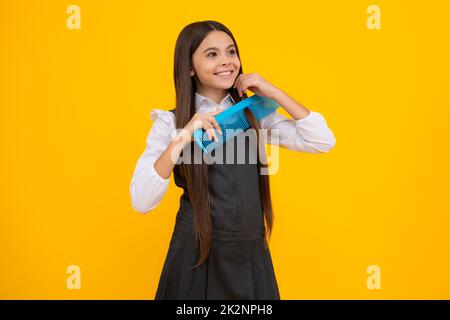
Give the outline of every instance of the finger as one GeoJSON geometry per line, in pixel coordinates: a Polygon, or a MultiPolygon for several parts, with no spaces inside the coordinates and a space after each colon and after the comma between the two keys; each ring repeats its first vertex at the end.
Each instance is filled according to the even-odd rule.
{"type": "Polygon", "coordinates": [[[209,139],[209,140],[213,140],[213,134],[211,130],[212,128],[213,130],[213,126],[206,120],[204,121],[203,122],[203,127],[205,131],[206,132],[209,139]]]}
{"type": "Polygon", "coordinates": [[[219,141],[219,137],[214,129],[212,129],[212,130],[214,137],[215,141],[218,142],[219,141]]]}
{"type": "Polygon", "coordinates": [[[216,142],[219,141],[219,140],[214,130],[214,128],[209,129],[207,130],[208,134],[210,137],[210,139],[216,141],[216,142]]]}
{"type": "Polygon", "coordinates": [[[210,123],[212,126],[211,131],[212,131],[214,136],[217,142],[218,140],[219,142],[219,138],[216,131],[214,130],[216,129],[218,130],[220,134],[222,134],[221,129],[217,122],[215,118],[212,118],[212,121],[210,123]]]}
{"type": "Polygon", "coordinates": [[[238,92],[241,97],[242,97],[244,93],[244,89],[243,88],[247,81],[247,79],[242,79],[240,82],[238,89],[238,92]]]}
{"type": "Polygon", "coordinates": [[[208,121],[218,130],[221,135],[222,133],[222,131],[216,119],[214,118],[216,117],[208,117],[208,121]]]}
{"type": "Polygon", "coordinates": [[[240,88],[242,84],[242,82],[250,76],[252,75],[250,74],[241,74],[238,79],[236,83],[235,88],[238,90],[238,94],[240,89],[240,88]]]}
{"type": "Polygon", "coordinates": [[[222,133],[221,129],[217,122],[215,118],[213,117],[211,122],[210,123],[212,126],[211,131],[212,131],[214,136],[217,142],[218,140],[219,142],[219,138],[216,131],[215,132],[215,127],[219,132],[221,135],[222,133]]]}
{"type": "Polygon", "coordinates": [[[202,122],[202,128],[203,126],[204,130],[208,130],[208,129],[212,128],[212,126],[207,119],[204,119],[202,122]]]}
{"type": "Polygon", "coordinates": [[[207,129],[209,130],[206,130],[207,135],[209,140],[213,140],[213,135],[211,131],[211,129],[207,129]]]}
{"type": "Polygon", "coordinates": [[[237,79],[234,87],[237,89],[237,90],[239,94],[239,87],[242,81],[242,79],[244,79],[246,75],[244,74],[240,74],[242,75],[239,75],[237,79]]]}
{"type": "Polygon", "coordinates": [[[222,110],[214,110],[216,111],[212,111],[208,113],[206,113],[206,115],[211,116],[217,115],[217,114],[222,112],[222,110]]]}
{"type": "Polygon", "coordinates": [[[212,122],[213,124],[217,129],[220,134],[224,134],[223,133],[220,126],[219,125],[216,119],[214,117],[212,122]]]}
{"type": "Polygon", "coordinates": [[[244,89],[245,84],[248,83],[249,80],[251,80],[252,74],[250,74],[244,78],[240,81],[239,91],[240,91],[241,96],[242,96],[247,92],[244,89]]]}
{"type": "Polygon", "coordinates": [[[250,87],[254,85],[255,85],[255,80],[253,79],[245,79],[247,80],[243,83],[242,83],[241,87],[241,91],[244,95],[248,89],[250,87]]]}
{"type": "Polygon", "coordinates": [[[243,77],[243,74],[242,74],[237,78],[234,88],[235,86],[235,88],[238,92],[239,94],[239,87],[243,77]]]}
{"type": "Polygon", "coordinates": [[[233,88],[237,88],[239,81],[241,78],[243,74],[241,74],[237,76],[233,85],[233,88]]]}

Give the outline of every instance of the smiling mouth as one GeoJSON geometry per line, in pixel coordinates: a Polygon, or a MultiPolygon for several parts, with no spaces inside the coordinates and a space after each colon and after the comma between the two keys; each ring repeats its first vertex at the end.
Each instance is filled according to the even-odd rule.
{"type": "Polygon", "coordinates": [[[214,74],[214,75],[225,78],[229,77],[235,72],[232,70],[228,70],[226,71],[215,73],[214,74]]]}

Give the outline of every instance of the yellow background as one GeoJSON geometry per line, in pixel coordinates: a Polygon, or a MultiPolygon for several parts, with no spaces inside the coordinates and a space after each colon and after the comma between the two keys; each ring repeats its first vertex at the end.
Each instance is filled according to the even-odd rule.
{"type": "Polygon", "coordinates": [[[1,1],[0,8],[0,82],[1,177],[0,196],[0,299],[153,299],[173,228],[180,192],[171,179],[169,190],[158,208],[144,216],[131,208],[129,186],[136,161],[144,150],[146,137],[151,127],[150,109],[168,109],[174,106],[173,55],[176,38],[183,27],[194,21],[211,19],[220,21],[231,29],[239,45],[245,73],[257,72],[311,110],[322,113],[337,138],[336,147],[326,154],[307,154],[281,150],[279,173],[271,177],[276,219],[271,245],[271,252],[282,299],[450,299],[449,214],[450,63],[449,58],[450,2],[433,0],[425,2],[403,1],[229,1],[225,2],[203,1],[156,2],[152,1],[1,1]],[[81,269],[81,290],[66,289],[66,267],[77,264],[81,269]],[[66,8],[73,3],[81,7],[81,30],[68,30],[66,8]],[[371,3],[381,7],[381,30],[368,30],[366,9],[371,3]],[[381,269],[381,290],[368,290],[366,268],[377,264],[381,269]]]}

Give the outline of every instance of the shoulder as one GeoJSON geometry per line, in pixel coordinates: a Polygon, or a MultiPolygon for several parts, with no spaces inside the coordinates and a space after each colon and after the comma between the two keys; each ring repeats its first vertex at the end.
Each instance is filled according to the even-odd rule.
{"type": "Polygon", "coordinates": [[[165,125],[171,128],[175,128],[175,114],[172,112],[168,110],[157,109],[153,109],[154,110],[151,110],[150,115],[151,119],[154,121],[154,124],[165,125]]]}
{"type": "Polygon", "coordinates": [[[158,137],[164,139],[171,139],[175,137],[177,132],[176,127],[175,120],[175,116],[173,112],[166,110],[158,109],[154,109],[150,111],[150,116],[153,121],[153,124],[150,130],[149,137],[158,137]]]}

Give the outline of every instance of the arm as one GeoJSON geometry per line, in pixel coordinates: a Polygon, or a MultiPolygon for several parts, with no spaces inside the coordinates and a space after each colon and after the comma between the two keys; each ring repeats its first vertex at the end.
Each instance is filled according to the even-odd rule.
{"type": "Polygon", "coordinates": [[[273,144],[278,143],[269,132],[277,128],[279,136],[279,145],[290,150],[312,153],[324,153],[329,151],[336,145],[336,140],[333,133],[329,128],[323,116],[318,112],[310,111],[284,92],[279,89],[277,89],[271,98],[276,101],[291,115],[293,119],[289,119],[282,115],[275,112],[266,117],[261,120],[261,127],[269,130],[268,142],[273,144]]]}
{"type": "Polygon", "coordinates": [[[174,116],[171,112],[158,110],[154,110],[151,117],[156,119],[147,138],[146,145],[146,149],[139,159],[134,173],[130,187],[130,191],[133,208],[142,213],[146,213],[152,210],[159,204],[167,190],[170,176],[177,161],[184,147],[192,141],[192,135],[195,129],[200,128],[204,128],[210,137],[215,136],[214,131],[211,129],[214,127],[220,131],[220,128],[213,116],[216,112],[203,115],[198,113],[195,114],[185,128],[177,133],[174,116]]]}
{"type": "Polygon", "coordinates": [[[160,156],[165,153],[170,145],[175,131],[175,127],[173,119],[169,112],[165,111],[156,110],[152,112],[152,118],[154,118],[154,122],[146,140],[146,147],[143,153],[138,160],[132,179],[130,186],[130,191],[132,206],[136,211],[143,213],[147,213],[156,207],[162,199],[168,188],[170,173],[166,173],[168,168],[161,170],[162,169],[155,170],[155,163],[160,156]]]}
{"type": "Polygon", "coordinates": [[[320,113],[311,111],[306,108],[280,89],[276,87],[256,73],[249,74],[241,74],[237,77],[234,86],[241,97],[248,89],[258,95],[267,97],[273,99],[285,109],[293,119],[289,119],[275,112],[262,119],[260,123],[262,128],[268,130],[268,142],[272,144],[278,144],[287,149],[312,153],[322,153],[327,152],[335,146],[336,141],[332,131],[328,127],[324,118],[320,113]],[[279,140],[275,139],[278,133],[279,140]]]}
{"type": "Polygon", "coordinates": [[[280,89],[276,89],[273,94],[272,99],[274,100],[284,108],[290,115],[294,120],[299,120],[306,117],[310,114],[311,111],[306,108],[291,97],[286,93],[280,89]]]}

